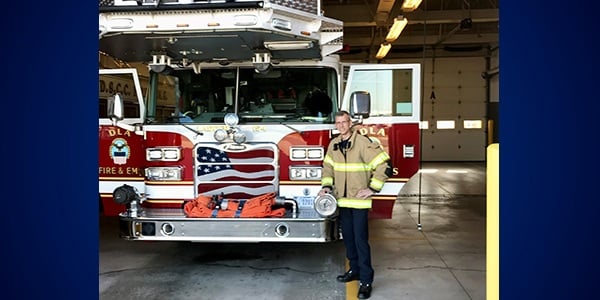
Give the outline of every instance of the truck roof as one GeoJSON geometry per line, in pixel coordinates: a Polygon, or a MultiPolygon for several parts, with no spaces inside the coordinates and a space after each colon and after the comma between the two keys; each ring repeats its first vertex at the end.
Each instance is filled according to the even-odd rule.
{"type": "Polygon", "coordinates": [[[222,64],[238,61],[251,61],[257,58],[257,53],[262,56],[267,55],[270,61],[277,61],[307,59],[320,59],[341,49],[343,42],[343,22],[322,15],[319,1],[287,1],[283,0],[265,1],[243,1],[139,0],[118,0],[110,1],[100,0],[99,17],[99,51],[123,61],[132,62],[154,62],[158,59],[166,59],[170,65],[179,65],[183,67],[192,62],[196,63],[217,62],[222,64]]]}

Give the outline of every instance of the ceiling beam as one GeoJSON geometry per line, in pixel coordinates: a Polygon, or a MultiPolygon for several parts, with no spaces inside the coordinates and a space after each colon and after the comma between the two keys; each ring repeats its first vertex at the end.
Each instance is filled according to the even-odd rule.
{"type": "MultiPolygon", "coordinates": [[[[408,25],[415,24],[455,24],[460,23],[461,20],[470,17],[473,23],[492,22],[498,22],[499,18],[499,14],[498,9],[476,9],[469,12],[461,10],[455,10],[425,11],[419,10],[409,13],[403,14],[409,21],[408,25]]],[[[329,14],[327,16],[335,19],[344,20],[344,27],[373,27],[382,26],[376,21],[364,18],[366,14],[357,14],[356,10],[348,9],[340,9],[335,15],[329,14]]]]}
{"type": "MultiPolygon", "coordinates": [[[[467,34],[455,34],[450,36],[441,43],[441,45],[452,45],[475,44],[497,44],[499,39],[498,34],[485,34],[469,33],[467,34]]],[[[429,46],[435,44],[439,41],[440,37],[439,35],[428,35],[424,38],[423,36],[404,36],[400,35],[398,39],[392,43],[392,47],[411,46],[422,46],[424,43],[429,46]]],[[[351,37],[344,37],[344,43],[352,47],[361,47],[371,45],[372,37],[351,37]]]]}
{"type": "Polygon", "coordinates": [[[379,0],[375,16],[374,22],[379,26],[385,26],[386,24],[395,2],[395,0],[379,0]]]}
{"type": "Polygon", "coordinates": [[[434,50],[432,49],[426,49],[425,52],[420,51],[416,52],[408,52],[404,53],[400,52],[390,51],[386,57],[382,60],[377,60],[374,56],[377,50],[372,50],[371,53],[366,51],[362,51],[350,54],[342,54],[341,57],[344,62],[357,62],[366,63],[364,62],[375,63],[401,59],[409,59],[413,62],[421,61],[424,58],[430,58],[467,57],[485,57],[489,56],[490,50],[486,48],[479,49],[481,50],[465,51],[447,51],[443,49],[434,50]]]}

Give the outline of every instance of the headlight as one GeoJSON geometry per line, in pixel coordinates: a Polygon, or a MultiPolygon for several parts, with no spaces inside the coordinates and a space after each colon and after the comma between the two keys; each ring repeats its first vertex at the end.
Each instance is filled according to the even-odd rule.
{"type": "Polygon", "coordinates": [[[337,202],[334,196],[330,194],[323,194],[325,195],[318,196],[315,198],[314,203],[314,208],[317,212],[317,213],[323,217],[328,217],[334,215],[337,211],[337,202]]]}
{"type": "Polygon", "coordinates": [[[238,144],[242,144],[245,143],[247,138],[246,137],[245,133],[242,133],[244,132],[237,130],[239,131],[234,132],[233,134],[233,138],[234,142],[238,144]]]}
{"type": "Polygon", "coordinates": [[[178,161],[181,157],[181,149],[172,147],[169,148],[163,147],[159,148],[150,148],[146,149],[146,159],[149,161],[178,161]]]}
{"type": "Polygon", "coordinates": [[[227,126],[232,127],[236,126],[238,124],[239,120],[238,116],[234,113],[227,113],[224,117],[224,122],[227,126]]]}
{"type": "Polygon", "coordinates": [[[307,149],[307,158],[310,160],[315,160],[313,159],[319,160],[323,159],[323,152],[324,154],[323,148],[310,148],[312,149],[307,149]]]}
{"type": "Polygon", "coordinates": [[[228,136],[228,134],[226,130],[222,129],[218,129],[214,132],[214,136],[215,140],[216,140],[220,142],[224,141],[228,136]]]}
{"type": "Polygon", "coordinates": [[[311,161],[322,160],[324,157],[324,149],[321,147],[290,147],[290,159],[293,161],[311,161]]]}
{"type": "Polygon", "coordinates": [[[305,159],[306,157],[306,151],[304,148],[298,149],[296,149],[292,148],[290,152],[291,159],[294,160],[305,159]]]}
{"type": "Polygon", "coordinates": [[[163,158],[166,160],[170,160],[170,161],[174,160],[178,160],[180,156],[180,149],[163,149],[163,158]]]}
{"type": "Polygon", "coordinates": [[[182,171],[181,167],[150,167],[145,169],[145,175],[148,180],[155,181],[167,181],[182,180],[182,171]]]}
{"type": "Polygon", "coordinates": [[[321,174],[322,170],[321,167],[313,166],[293,166],[291,167],[290,168],[290,173],[289,171],[290,180],[320,180],[321,178],[321,174]]]}
{"type": "Polygon", "coordinates": [[[147,160],[158,160],[162,159],[162,150],[160,149],[148,149],[147,148],[146,153],[147,160]]]}

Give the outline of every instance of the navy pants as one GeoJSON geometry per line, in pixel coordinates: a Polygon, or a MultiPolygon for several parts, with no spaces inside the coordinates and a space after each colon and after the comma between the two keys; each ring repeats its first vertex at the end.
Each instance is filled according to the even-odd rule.
{"type": "Polygon", "coordinates": [[[360,274],[360,282],[364,284],[372,284],[374,276],[374,271],[371,262],[371,253],[368,238],[368,209],[340,208],[339,212],[342,234],[346,250],[346,256],[349,261],[351,270],[360,274]]]}

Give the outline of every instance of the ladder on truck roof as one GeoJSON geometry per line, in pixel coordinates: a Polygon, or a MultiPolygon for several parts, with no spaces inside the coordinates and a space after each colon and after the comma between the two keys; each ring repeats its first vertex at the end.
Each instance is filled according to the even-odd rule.
{"type": "Polygon", "coordinates": [[[287,60],[310,59],[318,60],[341,49],[343,45],[343,22],[322,15],[319,0],[270,0],[258,1],[238,0],[204,1],[182,0],[100,0],[99,17],[99,50],[117,59],[128,62],[157,62],[184,67],[191,63],[199,63],[214,62],[224,64],[231,62],[266,60],[282,61],[287,60]]]}

